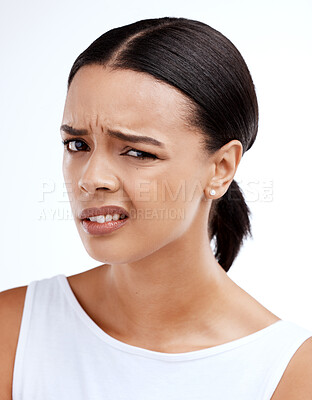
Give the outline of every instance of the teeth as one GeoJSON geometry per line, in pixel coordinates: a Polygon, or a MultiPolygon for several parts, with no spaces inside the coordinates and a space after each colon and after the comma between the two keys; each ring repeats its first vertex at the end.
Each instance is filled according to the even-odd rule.
{"type": "Polygon", "coordinates": [[[91,217],[89,218],[91,222],[92,221],[100,223],[104,223],[105,221],[105,216],[101,215],[95,217],[91,217]]]}
{"type": "Polygon", "coordinates": [[[89,220],[94,222],[103,223],[107,221],[112,221],[112,220],[116,221],[120,219],[124,219],[125,218],[125,214],[119,214],[115,213],[114,215],[108,214],[106,216],[102,215],[97,216],[93,217],[90,217],[89,220]]]}

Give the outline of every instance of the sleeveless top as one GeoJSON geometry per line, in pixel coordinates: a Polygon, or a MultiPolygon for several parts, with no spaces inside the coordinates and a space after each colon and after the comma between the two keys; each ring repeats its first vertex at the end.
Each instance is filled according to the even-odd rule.
{"type": "Polygon", "coordinates": [[[290,321],[280,320],[261,330],[239,339],[209,348],[183,353],[164,353],[134,346],[118,340],[104,332],[83,309],[74,294],[65,275],[60,274],[53,277],[30,282],[27,289],[13,372],[13,400],[161,400],[270,400],[291,358],[302,343],[312,335],[311,331],[290,321]]]}

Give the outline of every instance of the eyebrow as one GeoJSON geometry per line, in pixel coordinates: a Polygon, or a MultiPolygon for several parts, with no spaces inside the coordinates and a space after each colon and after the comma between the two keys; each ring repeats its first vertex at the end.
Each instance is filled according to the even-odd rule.
{"type": "MultiPolygon", "coordinates": [[[[145,136],[140,136],[129,134],[125,134],[115,130],[107,129],[107,131],[108,135],[124,141],[128,141],[134,143],[144,143],[153,145],[164,148],[164,143],[160,142],[157,140],[151,137],[145,136]]],[[[72,127],[65,124],[66,125],[61,125],[60,130],[61,130],[69,134],[76,136],[83,136],[88,135],[88,130],[84,129],[77,129],[72,127]]]]}

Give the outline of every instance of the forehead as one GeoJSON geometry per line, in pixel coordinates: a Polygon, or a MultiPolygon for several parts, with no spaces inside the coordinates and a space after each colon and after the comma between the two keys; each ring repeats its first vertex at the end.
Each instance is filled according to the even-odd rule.
{"type": "Polygon", "coordinates": [[[110,127],[123,126],[129,129],[142,129],[157,133],[165,137],[169,135],[185,135],[187,129],[189,136],[191,128],[186,125],[185,118],[187,111],[187,101],[185,96],[175,88],[163,82],[158,81],[149,74],[136,72],[129,70],[112,70],[99,65],[93,65],[80,68],[73,79],[67,95],[64,112],[63,123],[76,124],[78,128],[96,121],[104,127],[110,127]]]}

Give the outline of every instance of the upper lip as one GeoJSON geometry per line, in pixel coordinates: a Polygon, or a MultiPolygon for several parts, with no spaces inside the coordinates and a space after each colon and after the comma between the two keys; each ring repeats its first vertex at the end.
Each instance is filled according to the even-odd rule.
{"type": "Polygon", "coordinates": [[[94,217],[99,215],[103,215],[110,214],[112,215],[116,213],[121,214],[125,214],[129,218],[129,214],[123,207],[114,205],[107,205],[109,206],[104,206],[97,208],[87,208],[81,211],[79,215],[80,220],[81,219],[85,219],[90,217],[94,217]]]}

